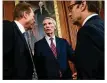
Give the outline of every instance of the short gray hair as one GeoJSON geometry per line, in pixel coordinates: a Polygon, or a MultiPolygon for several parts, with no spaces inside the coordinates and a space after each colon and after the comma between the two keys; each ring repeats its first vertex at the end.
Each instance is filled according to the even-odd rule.
{"type": "Polygon", "coordinates": [[[43,21],[47,19],[53,20],[52,21],[56,28],[56,21],[51,17],[45,17],[43,21]]]}

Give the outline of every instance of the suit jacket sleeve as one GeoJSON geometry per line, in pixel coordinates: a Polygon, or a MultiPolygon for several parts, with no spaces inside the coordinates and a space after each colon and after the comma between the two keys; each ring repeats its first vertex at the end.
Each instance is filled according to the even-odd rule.
{"type": "Polygon", "coordinates": [[[75,59],[74,61],[74,52],[71,45],[65,40],[67,48],[67,56],[68,60],[72,61],[74,64],[75,59]]]}
{"type": "Polygon", "coordinates": [[[42,51],[41,47],[42,49],[41,45],[42,44],[40,44],[37,42],[36,41],[34,48],[34,61],[37,73],[38,77],[38,79],[40,79],[44,78],[43,75],[45,75],[45,72],[44,69],[45,71],[44,67],[45,69],[44,64],[44,58],[45,57],[41,56],[41,49],[42,51]]]}
{"type": "Polygon", "coordinates": [[[13,61],[14,55],[13,57],[14,50],[13,52],[14,47],[13,49],[14,45],[13,37],[14,35],[13,36],[14,32],[13,34],[13,28],[11,22],[6,20],[4,20],[3,23],[3,79],[11,79],[12,77],[12,73],[13,69],[12,71],[13,67],[13,61]]]}

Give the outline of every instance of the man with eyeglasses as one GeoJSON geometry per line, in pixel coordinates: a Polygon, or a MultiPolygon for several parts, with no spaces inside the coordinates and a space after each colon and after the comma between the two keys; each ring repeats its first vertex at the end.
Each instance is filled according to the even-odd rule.
{"type": "Polygon", "coordinates": [[[100,18],[98,15],[99,5],[99,1],[88,1],[84,0],[78,1],[72,0],[70,3],[69,8],[68,6],[69,11],[69,15],[71,19],[73,24],[79,24],[81,27],[78,32],[77,37],[77,43],[75,51],[75,61],[77,72],[77,79],[104,79],[104,23],[100,18]]]}

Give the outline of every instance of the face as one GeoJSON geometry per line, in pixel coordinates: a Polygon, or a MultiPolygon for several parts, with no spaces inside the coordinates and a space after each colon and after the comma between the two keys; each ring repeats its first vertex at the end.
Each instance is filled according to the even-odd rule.
{"type": "Polygon", "coordinates": [[[49,35],[53,35],[56,28],[55,25],[51,19],[45,19],[43,22],[44,29],[45,33],[49,36],[49,35]]]}
{"type": "Polygon", "coordinates": [[[73,24],[78,24],[80,19],[81,19],[81,14],[79,6],[79,4],[76,4],[75,1],[71,1],[69,6],[68,7],[69,12],[69,16],[73,24]]]}
{"type": "Polygon", "coordinates": [[[43,6],[43,2],[40,1],[39,3],[39,7],[42,7],[43,6]]]}
{"type": "Polygon", "coordinates": [[[28,30],[32,29],[35,23],[34,14],[33,10],[31,8],[31,12],[27,15],[27,18],[26,21],[27,19],[26,26],[28,30]]]}

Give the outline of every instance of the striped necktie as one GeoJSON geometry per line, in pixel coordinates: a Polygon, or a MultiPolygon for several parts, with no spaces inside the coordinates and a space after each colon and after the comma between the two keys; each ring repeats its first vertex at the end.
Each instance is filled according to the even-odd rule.
{"type": "MultiPolygon", "coordinates": [[[[50,46],[53,53],[56,58],[57,58],[57,53],[55,44],[53,43],[53,39],[55,38],[50,38],[51,42],[50,46]]],[[[60,79],[62,77],[62,73],[59,68],[60,79]]]]}
{"type": "Polygon", "coordinates": [[[50,46],[51,49],[55,57],[57,57],[57,53],[55,44],[53,42],[53,38],[50,38],[51,43],[50,46]]]}

